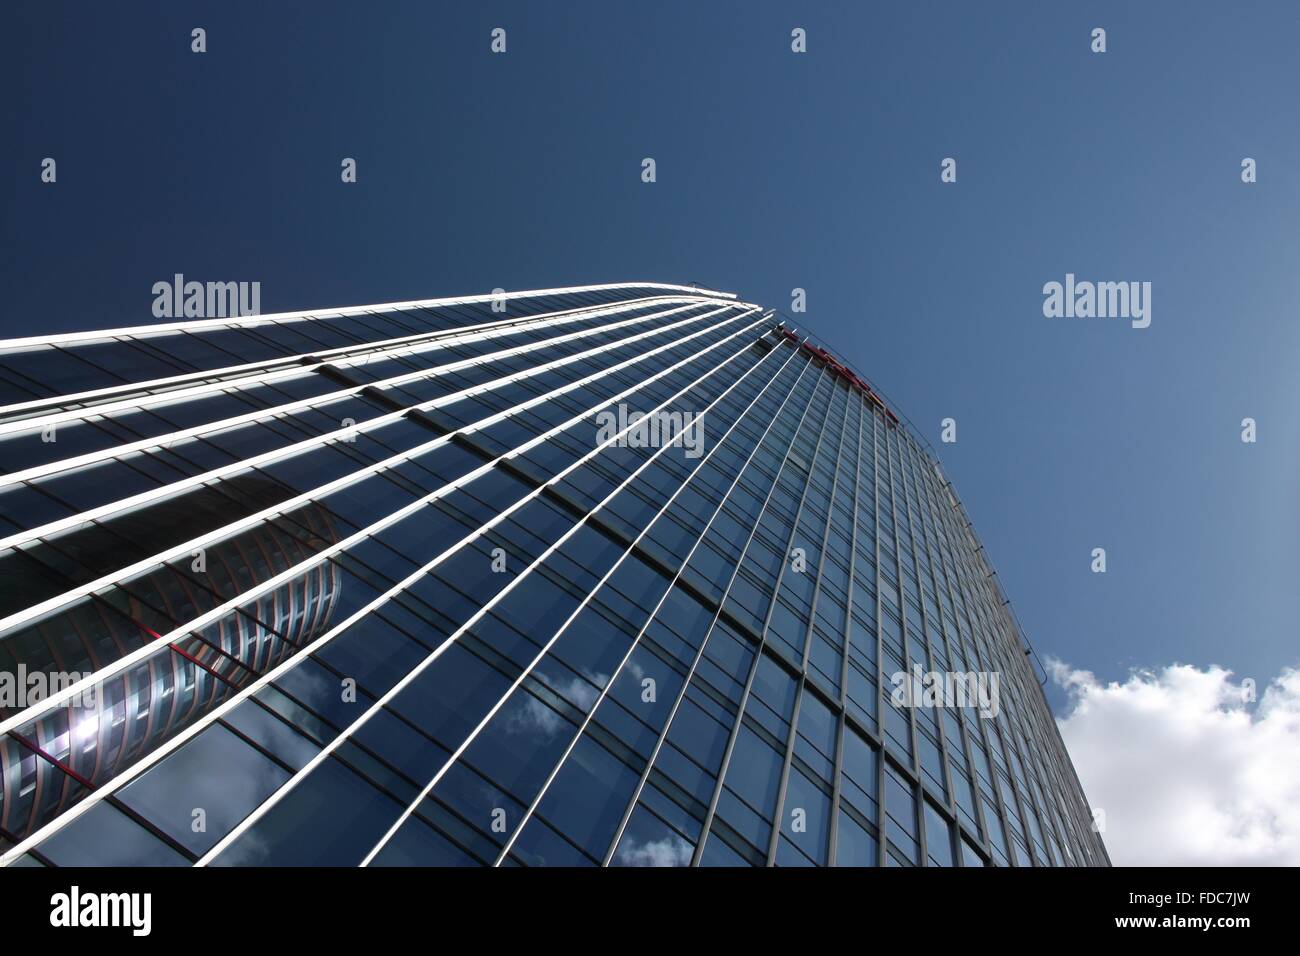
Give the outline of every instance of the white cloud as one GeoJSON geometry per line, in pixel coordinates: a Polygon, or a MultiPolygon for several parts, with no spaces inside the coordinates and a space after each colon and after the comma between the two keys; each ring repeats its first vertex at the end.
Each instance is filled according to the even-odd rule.
{"type": "Polygon", "coordinates": [[[1244,702],[1242,687],[1226,669],[1175,664],[1156,671],[1135,671],[1123,682],[1100,683],[1093,674],[1050,661],[1051,674],[1070,694],[1069,712],[1057,722],[1091,805],[1105,811],[1104,841],[1115,865],[1300,865],[1300,670],[1286,669],[1262,691],[1256,703],[1244,702]]]}
{"type": "MultiPolygon", "coordinates": [[[[548,741],[566,727],[573,731],[573,725],[555,710],[530,693],[521,690],[516,692],[503,719],[507,733],[528,735],[539,734],[548,741]]],[[[577,705],[585,712],[589,712],[609,678],[606,674],[583,672],[586,680],[575,676],[562,683],[558,683],[550,676],[541,672],[534,672],[536,676],[570,702],[577,705]]]]}
{"type": "Polygon", "coordinates": [[[634,841],[626,841],[619,846],[618,858],[622,865],[640,867],[683,867],[689,865],[692,855],[692,846],[682,838],[674,834],[670,837],[637,845],[634,841]]]}

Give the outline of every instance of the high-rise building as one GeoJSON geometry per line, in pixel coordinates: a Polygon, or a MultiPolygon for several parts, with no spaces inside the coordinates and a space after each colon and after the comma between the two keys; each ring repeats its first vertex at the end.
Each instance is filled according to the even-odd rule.
{"type": "Polygon", "coordinates": [[[707,289],[649,283],[486,295],[314,312],[189,321],[0,343],[0,847],[5,865],[147,864],[718,865],[1097,865],[1108,861],[1024,645],[959,503],[926,447],[861,375],[765,309],[707,289]]]}

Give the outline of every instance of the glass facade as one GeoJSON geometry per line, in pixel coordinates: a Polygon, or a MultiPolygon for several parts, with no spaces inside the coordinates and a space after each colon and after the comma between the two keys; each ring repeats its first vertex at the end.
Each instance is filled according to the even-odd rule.
{"type": "Polygon", "coordinates": [[[7,865],[667,865],[1012,866],[1107,865],[1106,854],[1024,647],[962,509],[931,454],[859,375],[758,306],[697,287],[633,284],[450,299],[0,342],[0,861],[7,865]]]}

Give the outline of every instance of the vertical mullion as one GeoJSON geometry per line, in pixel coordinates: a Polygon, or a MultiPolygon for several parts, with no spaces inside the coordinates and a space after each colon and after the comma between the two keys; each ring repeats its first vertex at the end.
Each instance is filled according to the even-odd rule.
{"type": "MultiPolygon", "coordinates": [[[[798,525],[798,518],[802,511],[802,499],[796,512],[783,554],[782,569],[777,576],[758,645],[754,649],[754,656],[737,709],[737,715],[730,732],[698,840],[692,856],[692,865],[699,865],[710,832],[752,686],[766,641],[767,626],[780,591],[780,584],[789,556],[789,549],[798,525]]],[[[797,442],[822,383],[829,380],[829,376],[823,367],[821,373],[810,394],[799,421],[793,429],[789,444],[751,530],[719,606],[725,604],[731,585],[739,571],[749,547],[766,512],[768,503],[779,485],[782,473],[789,463],[789,454],[797,442]]],[[[818,448],[830,408],[829,401],[818,427],[818,448]]],[[[779,827],[778,820],[773,820],[773,827],[779,827]]],[[[807,495],[807,484],[802,494],[807,495]]],[[[776,809],[779,816],[779,805],[776,809]]]]}
{"type": "MultiPolygon", "coordinates": [[[[962,641],[957,614],[962,604],[959,576],[960,570],[951,551],[952,545],[951,540],[957,529],[953,516],[950,512],[946,517],[947,528],[943,530],[943,542],[938,551],[941,572],[944,583],[944,593],[953,609],[952,634],[948,633],[949,627],[943,627],[945,641],[950,662],[956,662],[958,651],[964,666],[967,659],[966,649],[962,641]]],[[[973,816],[976,829],[975,841],[981,850],[992,860],[991,843],[986,835],[987,829],[981,832],[982,806],[972,744],[975,736],[967,726],[964,718],[959,717],[958,722],[962,743],[967,781],[971,791],[973,816]]],[[[963,826],[959,810],[956,817],[960,831],[963,826]]],[[[954,790],[953,799],[956,806],[956,794],[954,790]]]]}
{"type": "MultiPolygon", "coordinates": [[[[862,440],[862,420],[866,402],[858,399],[856,393],[850,392],[850,401],[854,402],[854,415],[857,423],[853,459],[852,525],[849,552],[849,570],[845,614],[841,629],[842,651],[839,702],[841,710],[837,717],[836,746],[832,785],[831,816],[829,832],[828,866],[837,866],[838,830],[844,768],[844,735],[851,732],[847,722],[848,700],[848,680],[853,588],[856,570],[856,547],[858,523],[858,502],[861,489],[860,483],[862,440]]],[[[832,517],[834,505],[832,501],[832,517]]]]}
{"type": "MultiPolygon", "coordinates": [[[[899,495],[904,483],[902,472],[901,440],[897,429],[886,429],[887,460],[889,471],[893,549],[893,565],[897,583],[896,594],[899,610],[904,670],[909,681],[911,676],[912,656],[910,645],[910,626],[907,620],[907,595],[904,581],[899,514],[899,495]]],[[[903,778],[911,788],[914,802],[913,823],[918,835],[916,842],[920,859],[914,865],[923,866],[927,857],[922,822],[922,805],[923,797],[919,764],[918,734],[913,702],[906,710],[911,751],[903,778]]],[[[888,750],[888,732],[883,732],[882,745],[888,750]]],[[[887,827],[882,832],[885,844],[888,840],[887,827]]],[[[882,811],[888,813],[886,805],[882,801],[882,811]]],[[[905,490],[902,510],[906,510],[905,490]]],[[[882,797],[887,797],[887,793],[882,791],[882,797]]]]}
{"type": "MultiPolygon", "coordinates": [[[[915,713],[915,708],[911,708],[913,725],[913,758],[916,770],[917,786],[917,822],[920,851],[920,866],[929,866],[928,843],[929,839],[925,809],[927,797],[924,767],[921,756],[920,739],[923,732],[915,713]]],[[[922,623],[920,641],[927,654],[926,668],[930,667],[934,659],[933,649],[929,643],[925,627],[924,591],[921,585],[920,562],[916,540],[916,526],[908,507],[909,497],[906,491],[902,509],[908,519],[908,535],[911,553],[911,572],[916,581],[919,612],[922,623]]],[[[899,470],[904,483],[919,503],[916,511],[920,512],[920,483],[913,463],[911,441],[904,441],[904,433],[896,432],[899,449],[899,470]]],[[[905,644],[910,658],[910,626],[907,620],[907,596],[902,579],[900,558],[900,582],[905,644]]],[[[946,776],[942,738],[942,720],[937,714],[934,718],[940,762],[940,774],[946,776]]],[[[895,514],[899,510],[895,501],[895,514]]]]}
{"type": "MultiPolygon", "coordinates": [[[[777,798],[773,829],[769,841],[767,864],[771,867],[775,862],[785,814],[785,802],[803,697],[807,690],[810,647],[816,619],[817,602],[820,596],[820,583],[827,550],[826,545],[833,508],[834,493],[839,481],[839,465],[842,457],[844,436],[847,429],[847,414],[841,418],[835,453],[836,465],[829,499],[827,503],[827,518],[822,530],[822,538],[819,549],[820,555],[814,592],[810,603],[809,620],[804,639],[797,685],[797,694],[787,737],[777,798]]],[[[827,402],[832,413],[836,408],[839,395],[836,380],[832,378],[831,393],[827,402]]],[[[807,491],[812,487],[816,464],[821,450],[819,446],[812,463],[804,501],[807,502],[807,491]]],[[[800,522],[796,521],[796,534],[800,522]]],[[[779,598],[779,590],[774,599],[779,598]]]]}
{"type": "MultiPolygon", "coordinates": [[[[494,865],[498,865],[505,859],[514,843],[544,797],[551,783],[561,770],[573,749],[581,739],[594,714],[638,646],[642,637],[655,618],[699,543],[707,532],[717,514],[726,504],[725,494],[676,573],[630,644],[625,655],[608,679],[582,722],[578,727],[572,740],[552,769],[546,780],[527,808],[524,815],[496,858],[494,865]]],[[[771,385],[777,382],[789,363],[794,360],[795,355],[788,355],[746,407],[742,409],[710,452],[671,495],[655,515],[650,518],[624,554],[607,573],[605,580],[612,576],[626,556],[634,553],[641,540],[660,517],[667,515],[678,496],[690,483],[692,479],[717,450],[722,447],[731,433],[746,417],[771,385]]],[[[745,468],[742,463],[731,486],[739,482],[745,468]]],[[[690,684],[689,674],[677,699],[682,697],[690,684]]],[[[776,354],[775,348],[756,363],[755,369],[770,356],[776,354]]],[[[749,457],[756,453],[763,439],[761,435],[749,457]]],[[[592,590],[589,600],[597,594],[605,581],[592,590]]],[[[702,643],[696,659],[702,655],[707,638],[702,643]]],[[[635,805],[635,795],[629,802],[629,807],[635,805]]],[[[561,628],[557,635],[567,629],[567,622],[561,628]]],[[[664,730],[672,722],[670,714],[664,730]]],[[[805,367],[798,372],[801,378],[805,367]]]]}
{"type": "MultiPolygon", "coordinates": [[[[939,597],[940,591],[936,568],[939,563],[939,545],[935,530],[937,507],[930,478],[934,475],[934,470],[918,467],[927,463],[919,450],[911,448],[913,472],[927,476],[925,481],[918,480],[918,510],[922,518],[922,530],[926,546],[928,580],[934,595],[934,603],[941,608],[939,597]]],[[[955,827],[954,836],[960,842],[962,827],[952,764],[952,755],[949,751],[945,719],[936,719],[941,766],[946,794],[943,806],[950,813],[955,827]]],[[[933,660],[935,649],[929,637],[930,631],[935,631],[943,644],[944,656],[949,668],[953,668],[953,661],[942,623],[942,614],[937,622],[930,622],[930,613],[926,607],[922,588],[921,612],[927,650],[933,660]]],[[[955,866],[962,866],[962,848],[958,842],[952,852],[955,866]]],[[[962,721],[958,716],[959,735],[962,721]]],[[[915,527],[913,533],[915,554],[915,527]]]]}
{"type": "Polygon", "coordinates": [[[887,858],[886,793],[886,762],[885,753],[887,745],[885,680],[884,675],[885,651],[882,621],[884,612],[881,599],[880,488],[880,460],[882,453],[882,416],[873,410],[871,416],[873,424],[872,458],[873,478],[876,611],[876,635],[877,643],[876,680],[877,700],[876,717],[880,746],[876,764],[876,775],[878,846],[878,866],[885,867],[887,858]]]}

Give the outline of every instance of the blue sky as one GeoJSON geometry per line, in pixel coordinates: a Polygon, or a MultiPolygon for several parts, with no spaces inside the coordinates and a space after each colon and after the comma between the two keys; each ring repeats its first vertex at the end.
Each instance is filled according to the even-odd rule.
{"type": "Polygon", "coordinates": [[[809,326],[879,385],[937,449],[1037,650],[1114,680],[1134,666],[1219,665],[1264,684],[1298,658],[1298,464],[1300,236],[1299,5],[1286,3],[1038,3],[954,4],[616,3],[334,4],[133,4],[123,7],[41,2],[13,5],[0,47],[5,96],[0,336],[150,322],[151,285],[178,272],[195,279],[261,281],[263,312],[624,279],[700,282],[788,312],[793,287],[807,289],[809,326]],[[1070,272],[1082,279],[1151,281],[1153,324],[1043,317],[1041,286],[1070,272]],[[340,183],[341,158],[358,159],[359,182],[340,183]],[[489,31],[507,29],[508,53],[489,53],[489,31]],[[958,442],[939,444],[939,421],[956,418],[958,442]],[[39,182],[40,161],[57,158],[58,184],[39,182]],[[208,53],[190,53],[190,29],[207,29],[208,53]],[[1090,573],[1092,548],[1107,549],[1108,573],[1090,573]],[[940,183],[942,158],[957,158],[958,182],[940,183]],[[807,29],[808,53],[791,53],[790,30],[807,29]],[[1241,183],[1241,158],[1257,160],[1259,182],[1241,183]],[[1257,419],[1258,443],[1242,444],[1240,420],[1257,419]],[[656,158],[658,182],[640,182],[641,159],[656,158]],[[1107,29],[1107,53],[1089,51],[1094,26],[1107,29]]]}

